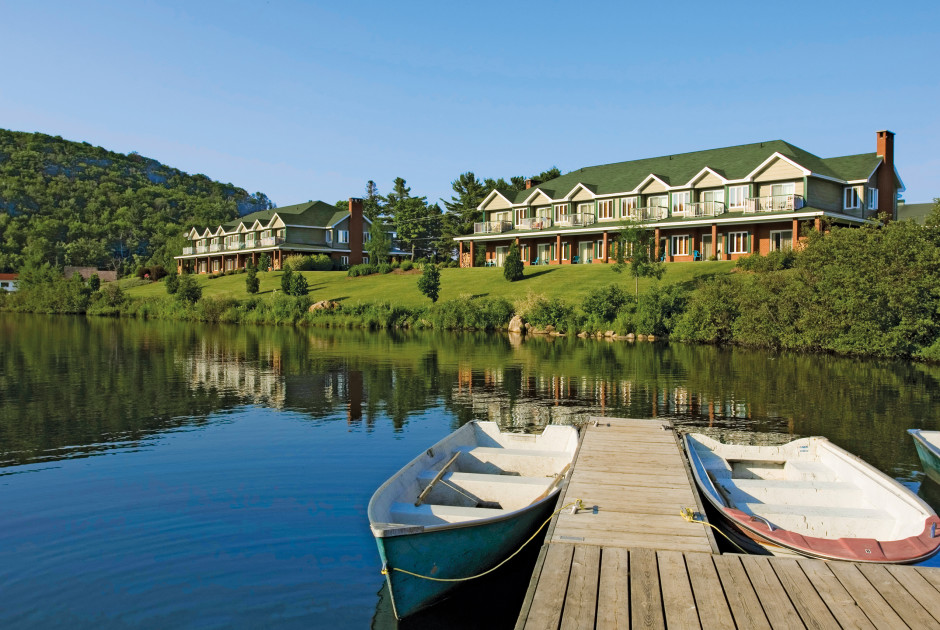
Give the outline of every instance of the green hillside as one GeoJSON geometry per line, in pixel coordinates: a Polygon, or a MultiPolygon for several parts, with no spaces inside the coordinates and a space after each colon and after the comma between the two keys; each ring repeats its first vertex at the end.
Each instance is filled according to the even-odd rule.
{"type": "Polygon", "coordinates": [[[182,232],[188,224],[207,225],[224,222],[243,214],[271,207],[264,193],[249,194],[243,189],[211,180],[202,174],[191,175],[135,153],[121,154],[83,142],[75,142],[39,133],[27,133],[0,129],[0,271],[14,271],[26,264],[85,265],[129,271],[148,261],[168,265],[182,246],[182,232]]]}

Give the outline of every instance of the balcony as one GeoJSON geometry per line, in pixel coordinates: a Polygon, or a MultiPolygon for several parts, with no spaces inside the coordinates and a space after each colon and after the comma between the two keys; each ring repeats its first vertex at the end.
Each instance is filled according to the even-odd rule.
{"type": "Polygon", "coordinates": [[[200,245],[196,247],[196,253],[199,254],[204,254],[208,252],[208,247],[205,245],[200,245]]]}
{"type": "Polygon", "coordinates": [[[628,218],[637,221],[652,221],[665,219],[668,215],[668,211],[667,207],[652,206],[648,207],[640,207],[631,209],[628,218]]]}
{"type": "Polygon", "coordinates": [[[519,219],[516,224],[516,229],[535,230],[545,229],[552,226],[552,219],[549,217],[534,217],[530,218],[519,219]]]}
{"type": "Polygon", "coordinates": [[[726,212],[726,208],[724,202],[718,201],[704,201],[689,204],[685,204],[683,216],[690,217],[716,216],[726,212]]]}
{"type": "Polygon", "coordinates": [[[227,251],[235,251],[240,250],[245,248],[245,242],[234,242],[229,244],[225,246],[227,251]]]}
{"type": "Polygon", "coordinates": [[[587,213],[569,213],[571,214],[561,215],[555,224],[560,227],[581,227],[591,225],[595,223],[597,217],[593,214],[587,213]]]}
{"type": "Polygon", "coordinates": [[[245,243],[245,248],[250,249],[255,247],[256,245],[256,241],[252,239],[253,240],[246,240],[245,243]]]}
{"type": "Polygon", "coordinates": [[[209,246],[209,252],[218,252],[222,250],[222,245],[218,244],[219,243],[214,243],[209,246]]]}
{"type": "Polygon", "coordinates": [[[474,223],[474,234],[482,234],[501,233],[512,229],[512,225],[510,221],[487,221],[489,222],[474,223]]]}
{"type": "Polygon", "coordinates": [[[283,243],[284,239],[280,237],[265,237],[261,239],[261,247],[269,247],[277,245],[283,243]]]}
{"type": "Polygon", "coordinates": [[[784,195],[776,195],[761,197],[748,198],[745,200],[744,213],[776,212],[800,210],[804,205],[804,200],[802,195],[790,194],[784,195]]]}
{"type": "Polygon", "coordinates": [[[191,255],[195,253],[196,253],[195,249],[197,248],[189,246],[191,247],[184,247],[182,251],[183,256],[184,255],[191,255]]]}

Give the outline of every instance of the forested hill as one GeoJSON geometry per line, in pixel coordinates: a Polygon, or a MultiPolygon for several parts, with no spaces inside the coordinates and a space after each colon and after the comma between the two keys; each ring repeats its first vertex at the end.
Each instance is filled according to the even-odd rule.
{"type": "Polygon", "coordinates": [[[248,213],[273,207],[263,193],[250,194],[230,184],[218,183],[201,174],[191,175],[135,153],[120,154],[83,142],[75,142],[39,133],[26,133],[0,129],[0,272],[15,271],[26,264],[87,265],[130,272],[140,264],[151,262],[169,265],[182,246],[182,233],[188,225],[214,225],[248,213]]]}

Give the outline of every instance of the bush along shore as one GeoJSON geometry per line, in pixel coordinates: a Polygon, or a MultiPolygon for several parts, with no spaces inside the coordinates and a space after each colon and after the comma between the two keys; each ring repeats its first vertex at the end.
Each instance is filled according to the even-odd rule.
{"type": "MultiPolygon", "coordinates": [[[[105,284],[95,291],[81,278],[64,279],[57,271],[48,267],[23,271],[21,291],[0,298],[1,309],[20,312],[65,313],[210,322],[368,328],[372,329],[515,330],[525,333],[633,338],[640,335],[688,342],[725,344],[802,351],[940,361],[940,229],[934,223],[925,227],[908,222],[895,222],[882,227],[834,228],[820,233],[810,232],[801,250],[740,258],[735,271],[681,284],[655,284],[637,297],[611,273],[612,284],[595,289],[580,301],[529,293],[516,299],[465,296],[419,306],[397,304],[392,300],[353,304],[315,300],[304,291],[292,296],[288,290],[265,296],[201,296],[200,286],[189,276],[169,276],[161,281],[180,284],[174,296],[130,299],[116,283],[105,284]]],[[[492,282],[506,282],[501,275],[492,282]]]]}

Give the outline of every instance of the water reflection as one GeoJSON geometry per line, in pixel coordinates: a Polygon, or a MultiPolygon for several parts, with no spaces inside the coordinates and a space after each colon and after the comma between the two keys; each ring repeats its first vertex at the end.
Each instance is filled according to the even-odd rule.
{"type": "Polygon", "coordinates": [[[150,432],[199,421],[210,413],[247,404],[300,411],[316,422],[342,411],[348,423],[372,427],[379,416],[388,417],[399,430],[413,415],[440,406],[463,422],[472,418],[489,419],[520,430],[581,421],[589,415],[669,418],[681,426],[825,436],[899,478],[919,480],[919,464],[905,429],[912,427],[937,429],[940,398],[940,367],[900,362],[871,361],[696,346],[553,338],[509,339],[499,335],[424,334],[218,326],[55,317],[20,318],[0,317],[0,457],[7,465],[56,456],[73,457],[87,444],[87,455],[109,443],[140,439],[150,432]]]}

